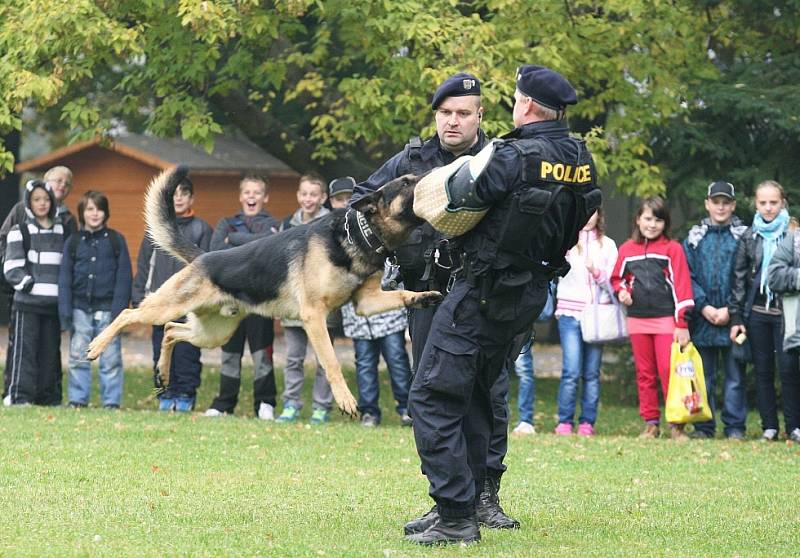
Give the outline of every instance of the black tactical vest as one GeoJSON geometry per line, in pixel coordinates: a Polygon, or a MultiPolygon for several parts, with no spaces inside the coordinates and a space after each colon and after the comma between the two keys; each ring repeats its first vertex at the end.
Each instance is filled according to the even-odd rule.
{"type": "Polygon", "coordinates": [[[583,141],[568,137],[554,139],[536,137],[505,141],[506,145],[513,147],[521,156],[521,184],[500,204],[494,207],[468,237],[465,244],[473,274],[479,275],[490,270],[524,271],[551,276],[556,274],[563,275],[569,270],[564,255],[577,241],[578,233],[602,202],[602,195],[596,184],[596,172],[592,158],[583,141]]]}

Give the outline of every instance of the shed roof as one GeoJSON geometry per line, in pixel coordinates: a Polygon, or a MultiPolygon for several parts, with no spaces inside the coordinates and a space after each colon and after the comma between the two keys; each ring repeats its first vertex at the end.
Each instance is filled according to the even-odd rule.
{"type": "Polygon", "coordinates": [[[105,142],[100,137],[66,146],[43,155],[23,161],[16,165],[16,171],[21,172],[44,169],[58,163],[70,155],[97,145],[119,153],[160,169],[165,169],[181,163],[189,165],[194,174],[240,174],[244,171],[250,170],[271,176],[288,176],[295,177],[300,175],[285,163],[248,140],[231,136],[219,135],[215,137],[214,149],[212,153],[208,153],[201,147],[179,138],[163,138],[138,134],[124,134],[105,142]]]}

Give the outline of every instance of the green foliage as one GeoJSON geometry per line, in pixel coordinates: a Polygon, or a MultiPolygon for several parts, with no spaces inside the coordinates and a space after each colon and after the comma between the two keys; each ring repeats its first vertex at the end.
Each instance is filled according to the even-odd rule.
{"type": "MultiPolygon", "coordinates": [[[[574,130],[590,137],[602,177],[623,192],[659,193],[686,169],[686,155],[707,149],[714,158],[728,148],[715,142],[699,145],[709,134],[700,129],[695,138],[683,134],[678,123],[699,120],[697,106],[714,111],[753,110],[757,118],[769,113],[787,137],[796,137],[797,121],[785,111],[797,98],[795,73],[785,72],[779,89],[769,89],[769,76],[752,74],[747,62],[764,60],[766,53],[796,53],[796,2],[779,2],[782,16],[769,24],[752,18],[766,3],[745,1],[725,3],[684,0],[579,0],[531,2],[516,0],[419,0],[356,2],[345,0],[293,0],[271,3],[254,0],[119,0],[55,2],[40,0],[6,0],[0,6],[0,134],[20,125],[21,109],[55,110],[73,140],[104,133],[121,121],[131,130],[181,136],[211,149],[214,134],[233,126],[298,168],[314,165],[362,176],[414,134],[434,132],[428,100],[438,82],[460,69],[477,74],[483,82],[486,133],[496,135],[511,129],[509,108],[517,65],[532,62],[551,66],[567,75],[578,90],[581,102],[569,112],[574,130]],[[706,54],[710,41],[734,52],[731,68],[713,65],[706,54]],[[740,45],[755,45],[742,55],[740,45]],[[768,38],[773,29],[782,40],[768,38]]],[[[0,163],[8,169],[9,159],[0,152],[0,163]]],[[[797,71],[793,58],[784,67],[797,71]]]]}

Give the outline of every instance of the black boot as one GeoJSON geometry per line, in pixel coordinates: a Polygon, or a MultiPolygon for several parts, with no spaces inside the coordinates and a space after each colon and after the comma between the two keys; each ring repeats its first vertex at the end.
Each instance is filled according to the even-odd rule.
{"type": "Polygon", "coordinates": [[[480,541],[480,532],[476,515],[462,518],[452,518],[442,517],[437,514],[437,519],[433,525],[423,532],[409,535],[405,537],[408,541],[428,546],[441,544],[456,543],[470,543],[480,541]]]}
{"type": "Polygon", "coordinates": [[[422,516],[405,524],[404,529],[404,535],[410,535],[423,532],[433,525],[439,518],[438,508],[435,504],[431,509],[422,516]]]}
{"type": "Polygon", "coordinates": [[[477,516],[480,524],[493,529],[515,529],[520,527],[520,523],[516,520],[507,516],[501,507],[498,494],[500,482],[499,478],[495,479],[487,476],[484,483],[484,488],[480,496],[477,506],[477,516]]]}

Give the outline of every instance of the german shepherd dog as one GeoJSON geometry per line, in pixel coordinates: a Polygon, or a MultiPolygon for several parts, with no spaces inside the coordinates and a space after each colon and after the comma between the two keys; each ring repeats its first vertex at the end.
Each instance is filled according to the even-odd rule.
{"type": "Polygon", "coordinates": [[[358,413],[356,403],[343,377],[326,326],[327,314],[352,299],[359,314],[368,315],[403,307],[423,307],[440,302],[443,296],[438,292],[381,291],[381,279],[385,258],[423,221],[413,213],[413,198],[417,177],[409,175],[391,181],[373,193],[360,199],[348,210],[336,210],[307,225],[300,226],[226,250],[206,253],[183,237],[178,228],[173,205],[173,195],[179,183],[189,173],[186,166],[165,171],[151,182],[145,198],[145,218],[149,235],[156,245],[188,265],[146,297],[138,308],[125,310],[90,343],[87,354],[89,360],[97,359],[114,337],[130,324],[166,325],[157,372],[163,389],[167,386],[174,343],[185,341],[199,347],[214,348],[227,343],[246,314],[256,314],[267,317],[300,318],[311,343],[326,372],[335,399],[342,412],[354,416],[358,413]],[[187,315],[186,323],[172,321],[187,315]]]}

